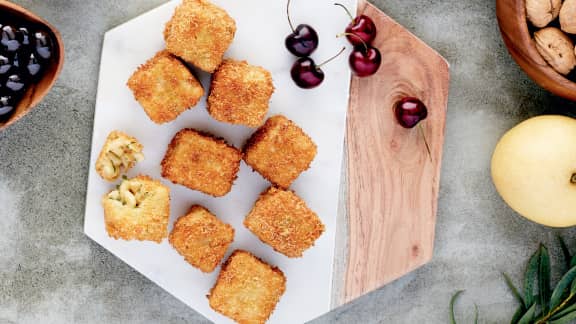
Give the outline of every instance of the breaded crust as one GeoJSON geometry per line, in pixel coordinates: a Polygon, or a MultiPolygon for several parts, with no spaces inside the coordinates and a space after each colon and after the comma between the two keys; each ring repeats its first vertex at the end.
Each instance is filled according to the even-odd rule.
{"type": "Polygon", "coordinates": [[[129,180],[124,180],[118,188],[105,195],[102,200],[106,229],[110,237],[115,239],[132,240],[145,240],[154,241],[160,243],[168,234],[168,223],[170,215],[170,192],[169,188],[160,182],[144,175],[141,175],[129,180]]]}
{"type": "Polygon", "coordinates": [[[197,190],[216,197],[224,196],[230,191],[239,170],[242,153],[237,149],[224,141],[209,134],[190,129],[183,129],[177,133],[170,143],[166,154],[161,164],[162,168],[162,176],[174,183],[182,185],[194,190],[197,190]]]}
{"type": "Polygon", "coordinates": [[[246,251],[236,250],[227,260],[223,266],[216,283],[208,297],[210,306],[216,311],[228,317],[241,324],[256,324],[265,323],[275,309],[276,305],[286,289],[286,278],[281,270],[271,266],[246,251]]]}
{"type": "Polygon", "coordinates": [[[109,134],[101,151],[95,165],[97,173],[105,180],[110,181],[115,181],[124,173],[131,169],[137,162],[142,160],[144,157],[142,153],[143,147],[141,143],[139,143],[137,139],[123,132],[115,130],[109,134]]]}
{"type": "Polygon", "coordinates": [[[207,209],[199,205],[195,205],[189,210],[188,214],[181,217],[176,221],[172,230],[169,236],[169,242],[185,259],[188,263],[206,273],[212,272],[222,260],[229,246],[234,241],[234,230],[231,225],[225,223],[220,220],[207,209]]]}
{"type": "Polygon", "coordinates": [[[303,252],[313,246],[315,242],[322,234],[325,228],[318,216],[311,210],[307,207],[306,203],[293,192],[279,189],[272,187],[262,193],[249,214],[244,221],[244,225],[264,243],[269,245],[276,251],[292,258],[302,256],[303,252]]]}
{"type": "Polygon", "coordinates": [[[167,50],[191,64],[207,72],[214,72],[221,62],[224,54],[232,42],[236,31],[236,25],[234,20],[229,16],[225,10],[205,0],[184,0],[182,4],[177,7],[173,16],[170,21],[166,24],[164,34],[167,50]]]}
{"type": "Polygon", "coordinates": [[[128,81],[127,85],[132,91],[136,100],[139,102],[150,119],[154,122],[158,124],[169,122],[175,119],[183,112],[193,107],[197,104],[204,94],[204,90],[201,84],[182,62],[165,50],[157,53],[154,57],[138,68],[128,81]]]}
{"type": "Polygon", "coordinates": [[[277,115],[268,119],[264,125],[253,134],[244,147],[244,161],[265,178],[278,187],[285,189],[289,188],[292,183],[301,173],[309,168],[317,153],[317,146],[307,134],[302,129],[282,115],[277,115]]]}
{"type": "Polygon", "coordinates": [[[225,60],[220,66],[212,77],[210,92],[207,103],[209,112],[212,117],[217,120],[223,122],[251,127],[258,127],[262,124],[268,111],[270,99],[274,91],[274,87],[271,74],[262,67],[249,65],[246,61],[225,60]]]}

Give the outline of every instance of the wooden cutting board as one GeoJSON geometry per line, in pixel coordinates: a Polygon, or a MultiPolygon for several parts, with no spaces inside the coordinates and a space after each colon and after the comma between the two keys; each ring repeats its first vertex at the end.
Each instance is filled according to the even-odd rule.
{"type": "Polygon", "coordinates": [[[379,32],[373,45],[380,49],[383,59],[382,66],[377,74],[368,78],[352,78],[351,95],[347,126],[348,174],[348,231],[347,258],[340,283],[337,305],[350,301],[399,277],[426,263],[432,258],[440,174],[449,84],[449,67],[447,62],[435,51],[381,11],[364,0],[359,0],[358,12],[373,18],[379,32]],[[424,133],[431,149],[431,156],[428,155],[422,133],[416,128],[409,130],[398,125],[393,114],[393,107],[396,101],[405,96],[419,97],[428,108],[429,116],[422,124],[424,133]]]}

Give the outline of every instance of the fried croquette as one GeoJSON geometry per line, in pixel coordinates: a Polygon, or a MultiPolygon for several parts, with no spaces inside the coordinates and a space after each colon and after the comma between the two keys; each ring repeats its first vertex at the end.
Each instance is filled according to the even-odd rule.
{"type": "Polygon", "coordinates": [[[231,255],[223,266],[216,283],[208,297],[211,308],[241,324],[258,324],[265,323],[275,309],[276,305],[286,289],[286,278],[280,269],[271,266],[246,251],[238,250],[231,255]]]}
{"type": "Polygon", "coordinates": [[[270,72],[261,67],[250,65],[245,61],[224,60],[213,76],[210,89],[210,93],[207,103],[208,110],[211,116],[215,119],[222,122],[247,126],[250,127],[258,127],[262,125],[269,108],[269,102],[274,90],[274,86],[270,72]]]}
{"type": "Polygon", "coordinates": [[[200,83],[196,78],[180,60],[166,51],[161,51],[143,65],[139,67],[135,73],[131,76],[128,82],[128,86],[132,91],[136,100],[139,102],[150,119],[157,124],[162,124],[176,119],[180,114],[196,105],[204,94],[204,89],[200,83]]]}
{"type": "Polygon", "coordinates": [[[161,164],[163,177],[177,184],[217,197],[224,196],[230,191],[239,170],[242,153],[234,147],[227,144],[224,140],[216,138],[208,134],[191,129],[183,129],[175,135],[168,147],[167,152],[161,164]]]}
{"type": "Polygon", "coordinates": [[[154,180],[147,176],[141,175],[132,179],[123,181],[118,188],[105,195],[102,200],[104,211],[106,229],[110,237],[115,239],[132,240],[143,240],[154,241],[160,243],[168,234],[168,223],[170,215],[170,189],[159,181],[154,180]]]}
{"type": "Polygon", "coordinates": [[[221,62],[224,54],[232,42],[236,31],[236,25],[234,20],[229,16],[225,10],[205,0],[184,0],[182,4],[177,7],[172,18],[166,25],[164,32],[164,37],[168,51],[202,70],[210,73],[214,72],[221,62]]]}
{"type": "Polygon", "coordinates": [[[97,173],[105,180],[112,181],[119,179],[120,175],[126,172],[134,166],[138,162],[144,160],[144,155],[142,154],[143,146],[139,143],[137,139],[120,131],[112,131],[108,136],[99,155],[95,165],[97,173]]]}
{"type": "Polygon", "coordinates": [[[317,215],[311,210],[307,206],[304,201],[291,191],[286,191],[272,187],[260,195],[253,208],[244,221],[244,225],[264,243],[269,245],[276,251],[292,258],[301,257],[304,251],[311,247],[324,231],[324,226],[317,215]]]}
{"type": "Polygon", "coordinates": [[[247,164],[276,186],[287,189],[292,183],[303,171],[307,170],[315,157],[317,152],[316,144],[312,140],[304,131],[291,121],[280,115],[269,118],[263,126],[253,134],[244,147],[244,159],[247,164]]]}
{"type": "Polygon", "coordinates": [[[220,220],[204,207],[196,205],[189,210],[188,214],[179,218],[176,222],[169,236],[169,242],[185,259],[188,263],[206,273],[212,272],[222,260],[229,246],[233,242],[234,236],[234,229],[230,225],[225,223],[220,220]]]}

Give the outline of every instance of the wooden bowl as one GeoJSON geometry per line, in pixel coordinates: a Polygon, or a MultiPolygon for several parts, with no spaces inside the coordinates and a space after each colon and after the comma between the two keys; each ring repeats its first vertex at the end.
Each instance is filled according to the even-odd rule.
{"type": "Polygon", "coordinates": [[[542,57],[538,52],[528,28],[528,24],[525,7],[525,0],[496,0],[497,7],[496,12],[501,33],[509,52],[517,63],[527,74],[532,79],[538,84],[547,90],[557,95],[576,102],[576,84],[554,70],[542,57]]]}
{"type": "Polygon", "coordinates": [[[33,26],[36,26],[50,34],[54,43],[53,56],[51,62],[43,73],[41,78],[38,82],[29,85],[23,97],[18,104],[14,112],[8,120],[4,122],[0,122],[0,131],[6,128],[16,122],[34,108],[44,97],[52,87],[59,75],[63,66],[64,58],[64,48],[61,36],[57,29],[47,22],[30,11],[5,0],[0,0],[0,16],[7,17],[16,20],[21,20],[33,26]]]}

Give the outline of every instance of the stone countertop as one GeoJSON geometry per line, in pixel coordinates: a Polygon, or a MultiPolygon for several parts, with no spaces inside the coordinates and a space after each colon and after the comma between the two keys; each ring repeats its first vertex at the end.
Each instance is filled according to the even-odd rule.
{"type": "MultiPolygon", "coordinates": [[[[120,1],[116,0],[19,0],[14,1],[44,17],[60,29],[66,45],[66,64],[56,86],[39,106],[21,121],[0,134],[0,323],[204,323],[208,321],[161,289],[85,236],[83,232],[84,205],[92,126],[102,38],[105,31],[165,2],[161,0],[120,1]]],[[[525,263],[540,241],[549,245],[553,257],[559,257],[555,236],[559,232],[576,248],[575,230],[554,230],[530,223],[518,216],[505,205],[496,193],[490,180],[489,161],[496,142],[504,132],[522,120],[538,114],[563,110],[576,112],[576,107],[543,91],[525,76],[509,56],[499,34],[495,13],[495,1],[477,0],[455,1],[375,0],[379,7],[442,54],[451,64],[451,83],[434,258],[430,263],[403,278],[317,319],[315,323],[448,323],[448,300],[457,289],[467,289],[458,305],[458,314],[464,324],[472,321],[474,304],[478,304],[482,323],[500,323],[509,321],[515,306],[513,298],[507,290],[500,273],[505,270],[519,283],[525,263]]]]}

